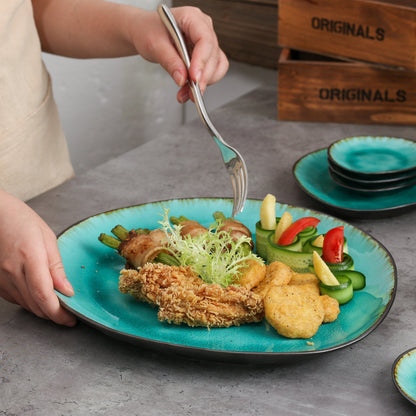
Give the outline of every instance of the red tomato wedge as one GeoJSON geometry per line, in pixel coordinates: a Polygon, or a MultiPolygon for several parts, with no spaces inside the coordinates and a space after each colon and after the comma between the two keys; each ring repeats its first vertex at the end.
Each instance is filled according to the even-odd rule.
{"type": "Polygon", "coordinates": [[[344,226],[340,226],[330,230],[325,234],[324,239],[323,246],[322,257],[325,262],[332,263],[341,263],[343,260],[344,234],[344,226]]]}
{"type": "Polygon", "coordinates": [[[314,217],[304,217],[297,220],[290,225],[282,234],[278,241],[278,245],[287,245],[292,244],[296,236],[302,231],[306,228],[312,226],[316,227],[320,220],[314,217]]]}

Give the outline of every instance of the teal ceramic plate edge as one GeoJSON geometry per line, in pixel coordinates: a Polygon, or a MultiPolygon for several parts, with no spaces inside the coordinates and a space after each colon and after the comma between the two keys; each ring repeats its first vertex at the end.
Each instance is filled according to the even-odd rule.
{"type": "Polygon", "coordinates": [[[375,177],[386,177],[400,175],[412,172],[416,172],[416,142],[411,139],[382,136],[354,136],[338,140],[331,144],[327,150],[327,157],[337,168],[351,175],[366,178],[375,177]],[[381,149],[388,147],[393,160],[397,165],[392,169],[384,171],[371,171],[370,169],[360,168],[354,169],[345,158],[351,152],[359,150],[368,152],[376,160],[374,164],[378,165],[378,158],[372,155],[377,152],[377,145],[381,149]],[[408,159],[413,159],[410,163],[408,159]]]}
{"type": "Polygon", "coordinates": [[[394,362],[392,368],[392,376],[394,384],[398,390],[402,395],[404,397],[413,404],[416,405],[416,348],[411,348],[399,355],[394,362]]]}
{"type": "Polygon", "coordinates": [[[328,162],[326,154],[328,148],[323,148],[307,154],[303,156],[294,163],[292,171],[298,185],[304,192],[314,199],[323,204],[336,214],[363,219],[368,218],[380,218],[403,213],[416,207],[416,185],[389,192],[379,193],[373,193],[370,199],[365,193],[359,191],[349,190],[335,182],[330,176],[328,162]]]}
{"type": "MultiPolygon", "coordinates": [[[[169,208],[169,214],[176,216],[184,215],[197,220],[206,225],[212,222],[212,213],[219,210],[230,216],[233,200],[220,198],[196,198],[161,201],[117,209],[92,216],[73,225],[59,235],[58,244],[67,275],[75,290],[75,294],[72,298],[57,293],[63,306],[71,311],[82,320],[107,334],[131,343],[163,352],[172,352],[194,358],[244,362],[277,362],[332,351],[357,342],[372,332],[384,319],[391,307],[396,293],[397,281],[396,265],[391,255],[383,245],[367,234],[343,221],[319,212],[283,204],[277,204],[277,216],[289,210],[295,218],[313,215],[321,219],[322,232],[339,225],[344,225],[349,244],[351,254],[355,260],[356,268],[367,274],[367,287],[356,294],[349,304],[341,306],[341,316],[333,323],[322,325],[317,334],[310,340],[291,340],[280,336],[265,322],[238,327],[210,329],[171,325],[157,321],[157,311],[149,305],[140,302],[118,291],[118,276],[125,263],[116,252],[100,243],[97,236],[102,232],[109,232],[114,225],[121,224],[129,228],[140,227],[155,228],[165,208],[169,208]]],[[[246,203],[245,210],[236,217],[247,225],[253,233],[259,216],[261,201],[249,199],[246,203]]]]}
{"type": "Polygon", "coordinates": [[[389,177],[382,179],[376,179],[372,178],[368,179],[356,178],[351,177],[344,173],[337,170],[328,158],[328,165],[330,170],[334,172],[339,176],[340,176],[345,180],[349,182],[353,183],[357,185],[372,186],[377,186],[381,187],[384,186],[389,187],[387,186],[411,182],[412,180],[416,180],[416,172],[404,175],[393,177],[389,177]]]}
{"type": "Polygon", "coordinates": [[[329,172],[332,179],[337,183],[343,187],[349,189],[359,192],[381,192],[394,191],[409,187],[416,185],[416,177],[410,181],[406,180],[401,182],[397,181],[384,186],[373,184],[369,185],[367,184],[363,185],[352,180],[347,179],[334,170],[329,165],[329,172]]]}

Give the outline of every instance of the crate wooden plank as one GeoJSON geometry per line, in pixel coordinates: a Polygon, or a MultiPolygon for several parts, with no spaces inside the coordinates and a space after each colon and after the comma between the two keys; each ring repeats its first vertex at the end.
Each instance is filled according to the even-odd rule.
{"type": "Polygon", "coordinates": [[[283,49],[279,60],[278,77],[278,111],[277,115],[279,120],[332,122],[366,124],[389,124],[416,125],[416,73],[411,71],[403,71],[380,68],[360,63],[347,62],[332,60],[319,56],[306,57],[294,51],[283,49]]]}
{"type": "Polygon", "coordinates": [[[279,0],[279,22],[278,37],[280,45],[293,49],[309,51],[322,54],[328,54],[412,70],[416,70],[416,0],[316,0],[279,0]]]}
{"type": "Polygon", "coordinates": [[[259,1],[251,0],[204,0],[173,0],[173,6],[194,6],[199,8],[212,18],[215,30],[221,47],[229,59],[273,69],[277,68],[279,53],[277,38],[277,0],[263,0],[259,1]]]}

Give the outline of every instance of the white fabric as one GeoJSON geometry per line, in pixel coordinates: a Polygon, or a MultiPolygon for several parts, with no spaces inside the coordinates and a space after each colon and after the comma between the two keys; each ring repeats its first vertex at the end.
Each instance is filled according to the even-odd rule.
{"type": "Polygon", "coordinates": [[[27,200],[58,185],[74,175],[70,160],[66,142],[53,96],[50,77],[42,61],[40,43],[33,17],[32,4],[30,0],[0,0],[0,187],[23,200],[27,200]]]}

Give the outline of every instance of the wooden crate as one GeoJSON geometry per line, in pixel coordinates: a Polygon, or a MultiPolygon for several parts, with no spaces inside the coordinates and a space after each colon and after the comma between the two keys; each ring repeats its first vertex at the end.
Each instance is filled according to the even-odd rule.
{"type": "Polygon", "coordinates": [[[247,63],[258,66],[275,69],[278,63],[279,51],[277,40],[277,0],[198,0],[172,0],[173,6],[194,6],[199,8],[212,18],[215,30],[221,47],[229,59],[247,63]]]}
{"type": "Polygon", "coordinates": [[[416,125],[416,73],[411,71],[403,71],[381,68],[360,63],[333,60],[320,56],[283,49],[279,60],[278,77],[278,120],[293,120],[348,123],[369,124],[391,124],[416,125]]]}
{"type": "Polygon", "coordinates": [[[409,69],[416,70],[416,0],[410,0],[300,0],[279,0],[279,22],[278,37],[280,45],[287,48],[331,55],[409,69]]]}

